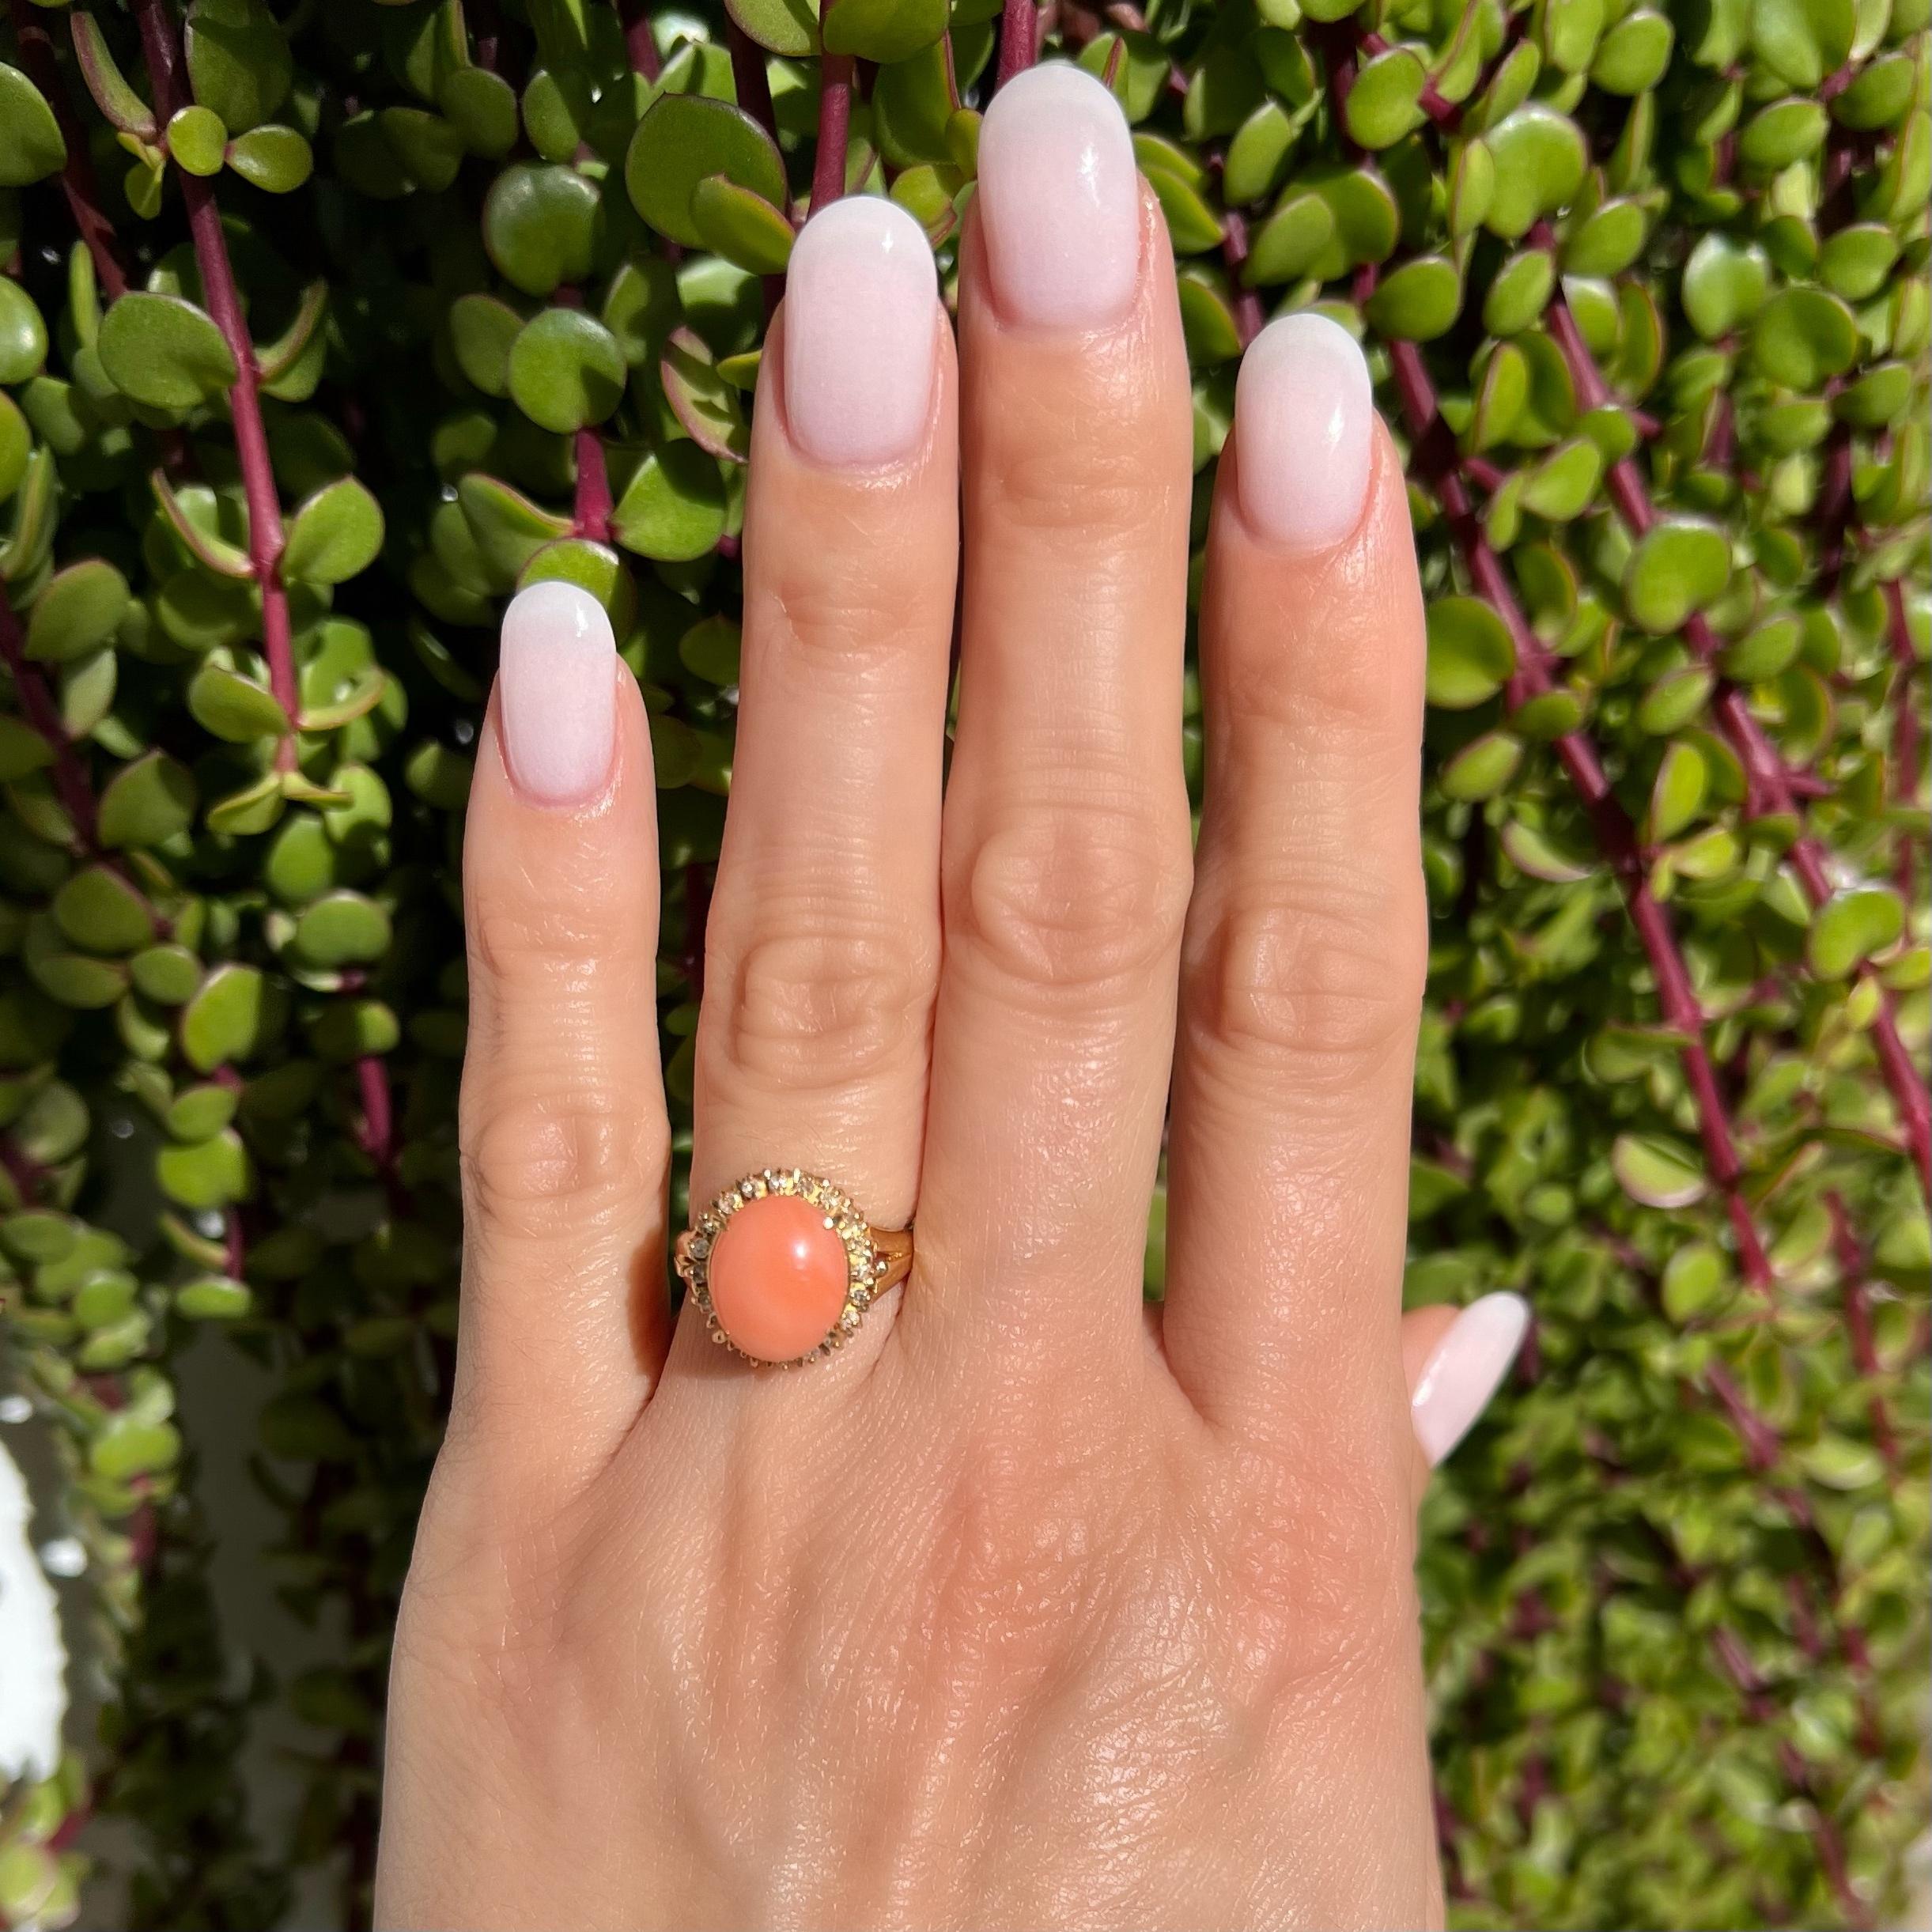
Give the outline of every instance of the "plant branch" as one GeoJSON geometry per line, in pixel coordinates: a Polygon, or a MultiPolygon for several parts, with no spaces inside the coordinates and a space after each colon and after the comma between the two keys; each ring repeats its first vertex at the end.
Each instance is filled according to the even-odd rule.
{"type": "Polygon", "coordinates": [[[65,728],[42,667],[26,656],[24,633],[3,585],[0,584],[0,655],[11,674],[21,709],[28,724],[47,743],[54,754],[52,779],[58,795],[84,847],[93,849],[96,836],[96,800],[88,771],[65,728]]]}
{"type": "Polygon", "coordinates": [[[620,0],[619,10],[624,28],[627,59],[631,69],[653,82],[660,78],[662,68],[652,31],[648,0],[620,0]]]}
{"type": "Polygon", "coordinates": [[[608,542],[613,501],[604,444],[596,428],[587,425],[577,429],[574,438],[576,467],[574,535],[600,543],[608,542]]]}
{"type": "Polygon", "coordinates": [[[845,187],[854,65],[853,56],[826,53],[821,60],[819,112],[811,191],[811,208],[815,212],[841,197],[845,187]]]}
{"type": "Polygon", "coordinates": [[[1034,64],[1038,56],[1038,17],[1034,0],[1004,0],[1000,21],[996,87],[1003,86],[1016,74],[1034,64]]]}
{"type": "MultiPolygon", "coordinates": [[[[279,569],[285,537],[260,404],[259,370],[222,229],[219,208],[209,180],[177,169],[206,308],[225,340],[237,369],[229,399],[236,447],[248,511],[250,556],[262,604],[263,641],[271,690],[293,725],[301,713],[288,596],[279,569]]],[[[134,0],[157,114],[164,125],[184,104],[179,41],[164,0],[134,0]]],[[[276,758],[282,769],[293,769],[297,750],[293,729],[280,740],[276,758]]]]}

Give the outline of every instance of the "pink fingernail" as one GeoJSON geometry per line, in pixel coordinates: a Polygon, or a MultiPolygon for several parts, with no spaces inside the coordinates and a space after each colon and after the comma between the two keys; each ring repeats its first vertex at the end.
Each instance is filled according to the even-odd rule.
{"type": "Polygon", "coordinates": [[[505,761],[516,789],[534,802],[551,806],[580,804],[600,792],[610,773],[615,728],[614,640],[608,615],[595,598],[576,584],[548,580],[531,585],[514,597],[503,617],[498,680],[499,712],[505,761]]]}
{"type": "Polygon", "coordinates": [[[1361,350],[1345,329],[1322,315],[1308,312],[1280,318],[1263,330],[1245,354],[1238,378],[1235,419],[1241,509],[1256,534],[1295,549],[1311,551],[1330,546],[1350,534],[1360,520],[1369,483],[1373,425],[1372,386],[1361,350]]]}
{"type": "Polygon", "coordinates": [[[980,135],[977,193],[992,280],[1001,308],[1018,321],[1057,327],[1099,327],[1118,320],[1131,301],[1139,272],[1140,196],[1132,142],[1121,108],[1110,89],[1095,77],[1066,63],[1050,63],[1019,73],[998,90],[985,114],[980,135]]]}
{"type": "Polygon", "coordinates": [[[807,455],[827,465],[868,469],[904,460],[917,448],[928,421],[934,364],[936,276],[931,247],[917,221],[898,204],[875,196],[852,196],[832,203],[807,221],[794,245],[788,265],[785,325],[785,405],[793,439],[807,455]]]}
{"type": "Polygon", "coordinates": [[[1411,1399],[1413,1432],[1432,1465],[1442,1463],[1480,1416],[1514,1360],[1526,1332],[1529,1313],[1526,1302],[1514,1293],[1502,1291],[1482,1297],[1461,1310],[1426,1363],[1411,1399]]]}

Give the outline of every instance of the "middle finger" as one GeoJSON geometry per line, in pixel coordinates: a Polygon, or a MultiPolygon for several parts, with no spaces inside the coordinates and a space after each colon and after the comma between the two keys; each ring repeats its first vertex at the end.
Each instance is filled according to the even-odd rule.
{"type": "Polygon", "coordinates": [[[1165,224],[1139,180],[1126,124],[1110,92],[1079,69],[1054,65],[1019,75],[992,101],[981,130],[977,195],[962,249],[960,312],[965,563],[958,716],[940,864],[945,934],[921,1205],[921,1276],[901,1314],[901,1339],[952,1362],[961,1326],[1040,1366],[1139,1340],[1140,1267],[1171,1053],[1178,939],[1192,870],[1180,735],[1192,429],[1187,370],[1165,224]]]}

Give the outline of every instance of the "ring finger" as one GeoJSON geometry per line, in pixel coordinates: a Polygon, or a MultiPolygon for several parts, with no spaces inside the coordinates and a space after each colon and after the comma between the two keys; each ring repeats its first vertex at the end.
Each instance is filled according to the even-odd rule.
{"type": "MultiPolygon", "coordinates": [[[[927,239],[902,210],[875,197],[834,202],[805,226],[791,256],[786,304],[764,358],[750,466],[740,710],[732,798],[707,937],[707,992],[697,1044],[692,1199],[701,1202],[749,1170],[792,1165],[832,1178],[881,1226],[909,1220],[917,1182],[940,936],[937,875],[943,722],[957,554],[956,435],[951,347],[927,239]]],[[[681,1325],[682,1360],[714,1357],[694,1318],[681,1325]]]]}

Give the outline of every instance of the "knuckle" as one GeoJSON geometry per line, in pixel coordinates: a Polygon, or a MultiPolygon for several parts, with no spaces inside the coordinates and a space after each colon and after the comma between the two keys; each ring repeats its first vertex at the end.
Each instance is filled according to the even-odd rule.
{"type": "Polygon", "coordinates": [[[520,1091],[494,1081],[486,1092],[464,1091],[462,1167],[469,1223],[478,1239],[546,1242],[562,1238],[580,1246],[656,1193],[665,1162],[665,1136],[661,1125],[648,1121],[633,1100],[595,1087],[520,1091]]]}
{"type": "MultiPolygon", "coordinates": [[[[497,987],[511,995],[550,995],[587,985],[607,971],[626,968],[641,943],[641,928],[633,922],[633,895],[621,890],[539,890],[534,881],[529,890],[479,896],[471,902],[468,921],[474,980],[483,988],[497,987]]],[[[573,880],[550,881],[550,887],[574,887],[573,880]]]]}
{"type": "Polygon", "coordinates": [[[721,1053],[731,1076],[766,1087],[796,1093],[860,1083],[904,1065],[924,1038],[938,972],[935,945],[901,923],[837,913],[823,906],[800,914],[795,926],[758,934],[738,950],[722,947],[720,989],[714,1030],[707,1030],[706,1046],[721,1053]]]}
{"type": "Polygon", "coordinates": [[[1178,944],[1190,883],[1191,864],[1184,829],[1145,797],[1117,798],[1011,809],[995,817],[950,879],[947,926],[950,946],[974,948],[1000,975],[1020,985],[1089,992],[1136,978],[1172,957],[1178,944]]]}
{"type": "Polygon", "coordinates": [[[907,612],[921,597],[924,575],[909,580],[887,562],[860,561],[841,549],[837,554],[790,558],[773,570],[748,613],[750,628],[761,639],[769,638],[789,663],[835,675],[841,688],[912,668],[921,657],[917,633],[907,626],[907,612]]]}
{"type": "Polygon", "coordinates": [[[1419,876],[1401,889],[1378,888],[1344,864],[1328,877],[1304,876],[1271,893],[1248,884],[1231,891],[1200,923],[1199,936],[1189,945],[1185,1004],[1196,1033],[1212,1053],[1273,1072],[1291,1061],[1299,1085],[1321,1085],[1325,1068],[1336,1085],[1350,1084],[1412,1045],[1427,970],[1426,914],[1419,876]]]}

